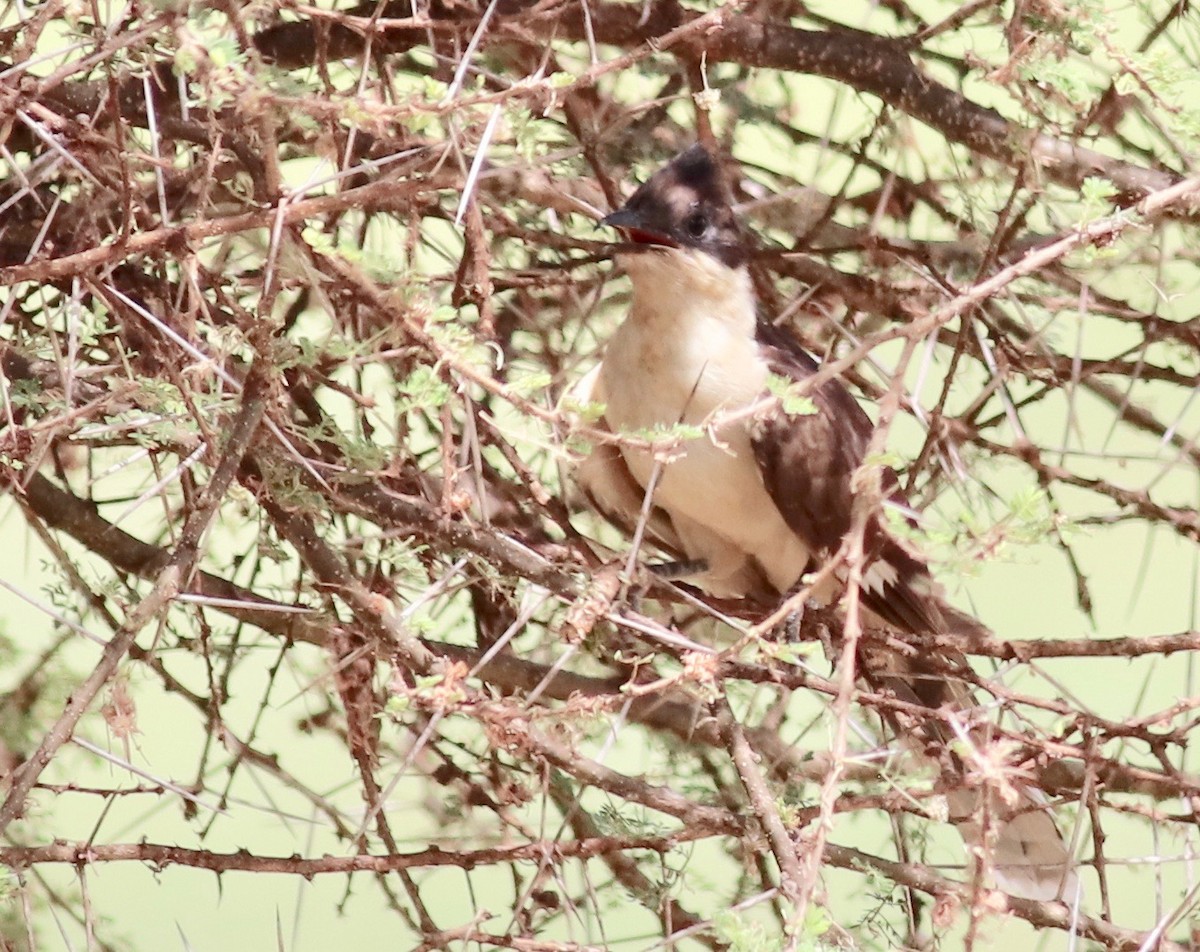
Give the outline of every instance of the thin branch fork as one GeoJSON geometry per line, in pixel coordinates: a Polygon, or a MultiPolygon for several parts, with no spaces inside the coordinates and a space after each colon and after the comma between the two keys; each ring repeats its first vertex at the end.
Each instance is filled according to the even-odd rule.
{"type": "Polygon", "coordinates": [[[167,564],[159,571],[149,594],[134,608],[113,638],[106,644],[99,662],[84,682],[73,691],[63,713],[43,738],[36,751],[19,769],[0,808],[0,834],[23,812],[26,798],[60,747],[69,741],[80,720],[102,688],[109,684],[142,629],[159,617],[188,581],[201,554],[200,541],[214,518],[239,467],[266,409],[268,377],[260,357],[251,368],[244,388],[241,407],[234,421],[219,464],[184,524],[178,543],[170,554],[167,564]]]}

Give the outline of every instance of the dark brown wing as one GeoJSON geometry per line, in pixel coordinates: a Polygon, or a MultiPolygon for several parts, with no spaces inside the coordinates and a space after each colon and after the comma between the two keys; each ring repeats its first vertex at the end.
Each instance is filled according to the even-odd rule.
{"type": "MultiPolygon", "coordinates": [[[[816,407],[816,413],[789,415],[780,409],[756,425],[752,443],[766,488],[790,527],[817,551],[829,556],[835,552],[850,529],[853,509],[852,477],[862,463],[873,429],[870,419],[839,380],[830,380],[809,395],[816,407]]],[[[945,630],[945,622],[933,593],[935,589],[925,563],[889,534],[878,516],[869,521],[864,541],[868,565],[876,584],[863,587],[863,598],[868,607],[890,624],[915,633],[945,630]]],[[[756,338],[773,374],[800,382],[815,374],[820,366],[787,332],[760,321],[756,338]]],[[[896,477],[888,471],[884,488],[895,498],[902,499],[896,477]]]]}

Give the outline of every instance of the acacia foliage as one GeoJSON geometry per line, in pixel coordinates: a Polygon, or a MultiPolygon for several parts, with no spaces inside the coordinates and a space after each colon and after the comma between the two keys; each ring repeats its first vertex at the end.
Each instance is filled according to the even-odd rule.
{"type": "MultiPolygon", "coordinates": [[[[113,949],[142,942],[125,905],[101,891],[107,863],[174,869],[188,910],[202,870],[338,880],[350,920],[393,947],[645,948],[670,936],[682,947],[807,945],[986,944],[1012,927],[1078,931],[1105,948],[1185,938],[1194,897],[1187,891],[1200,783],[1185,747],[1194,711],[1197,373],[1195,270],[1196,31],[1186,4],[848,4],[834,11],[781,0],[714,5],[563,0],[361,5],[48,2],[5,6],[0,67],[0,448],[9,538],[47,566],[36,623],[11,630],[3,723],[8,772],[0,859],[15,871],[10,942],[48,943],[50,915],[113,949]],[[759,608],[721,603],[630,571],[627,543],[575,507],[560,469],[589,442],[588,410],[559,401],[612,329],[627,295],[596,221],[660,162],[699,137],[733,152],[740,209],[760,241],[753,268],[764,307],[881,409],[885,454],[925,518],[913,532],[957,602],[999,630],[996,638],[946,644],[863,631],[871,653],[966,650],[998,736],[966,752],[964,782],[996,798],[1031,780],[1062,802],[1063,827],[1085,861],[1083,909],[1000,899],[967,872],[929,767],[891,744],[898,700],[830,667],[843,634],[837,610],[806,612],[795,643],[781,642],[759,608]]],[[[297,902],[307,917],[331,922],[339,899],[315,890],[297,902]]],[[[670,447],[694,433],[632,434],[670,447]]]]}

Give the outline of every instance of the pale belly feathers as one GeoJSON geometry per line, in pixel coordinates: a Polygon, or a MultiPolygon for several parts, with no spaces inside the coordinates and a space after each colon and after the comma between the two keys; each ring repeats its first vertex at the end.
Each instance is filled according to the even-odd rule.
{"type": "MultiPolygon", "coordinates": [[[[686,294],[672,301],[671,321],[650,319],[638,308],[610,340],[601,372],[608,424],[617,433],[669,428],[678,424],[706,425],[717,412],[742,409],[759,399],[766,388],[767,368],[757,353],[752,326],[716,319],[706,310],[704,296],[690,295],[696,308],[679,307],[690,298],[686,294]]],[[[753,558],[777,592],[787,592],[807,568],[810,553],[783,518],[766,491],[751,444],[748,417],[723,426],[713,435],[685,441],[660,468],[653,501],[670,515],[688,558],[704,558],[710,569],[701,583],[715,594],[740,595],[754,569],[746,563],[753,558]]],[[[649,485],[656,465],[652,451],[622,446],[622,453],[632,475],[644,487],[649,485]]]]}

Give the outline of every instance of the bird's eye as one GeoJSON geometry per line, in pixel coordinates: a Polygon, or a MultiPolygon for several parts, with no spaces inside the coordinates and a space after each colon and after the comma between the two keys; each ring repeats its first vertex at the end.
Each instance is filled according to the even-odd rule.
{"type": "Polygon", "coordinates": [[[683,228],[687,235],[694,239],[699,239],[703,237],[708,229],[709,223],[706,215],[701,211],[694,211],[683,221],[683,228]]]}

